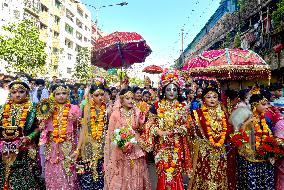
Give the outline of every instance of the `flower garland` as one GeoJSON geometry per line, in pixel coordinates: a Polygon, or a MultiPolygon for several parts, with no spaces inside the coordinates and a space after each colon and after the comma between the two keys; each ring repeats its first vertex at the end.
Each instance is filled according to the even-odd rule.
{"type": "MultiPolygon", "coordinates": [[[[19,118],[15,118],[16,122],[15,123],[16,125],[22,128],[24,128],[27,116],[30,109],[32,105],[33,104],[29,101],[23,104],[15,105],[17,106],[21,106],[22,108],[22,112],[19,118]]],[[[5,104],[3,114],[3,118],[2,123],[3,127],[6,127],[12,125],[12,111],[11,106],[12,108],[13,101],[9,100],[8,103],[5,104]]]]}
{"type": "Polygon", "coordinates": [[[271,132],[267,124],[263,113],[260,117],[254,117],[253,124],[255,132],[255,140],[256,150],[258,150],[259,146],[260,146],[262,141],[266,141],[265,140],[267,136],[271,136],[271,132]],[[264,128],[262,130],[259,124],[259,120],[260,119],[261,126],[264,128]]]}
{"type": "Polygon", "coordinates": [[[216,125],[218,125],[221,123],[216,124],[216,121],[212,121],[212,119],[209,115],[208,110],[205,105],[204,107],[203,105],[202,110],[205,120],[206,128],[207,130],[208,138],[211,144],[217,147],[221,147],[224,143],[226,138],[227,132],[227,123],[225,113],[220,109],[219,115],[220,115],[222,123],[221,122],[222,127],[222,131],[220,133],[221,137],[220,138],[217,142],[215,141],[213,135],[214,131],[213,126],[216,127],[216,125]]]}
{"type": "Polygon", "coordinates": [[[54,114],[53,112],[53,126],[54,128],[52,133],[54,142],[56,143],[60,143],[64,142],[66,138],[67,128],[68,118],[68,114],[70,110],[71,104],[70,106],[70,102],[68,102],[64,105],[65,107],[62,113],[61,114],[60,122],[58,121],[60,116],[59,117],[58,109],[59,109],[57,104],[54,114]]]}
{"type": "MultiPolygon", "coordinates": [[[[157,114],[159,118],[159,127],[161,130],[174,131],[175,129],[174,125],[180,125],[184,116],[183,109],[185,106],[181,103],[177,101],[174,102],[169,104],[168,103],[164,98],[159,104],[158,102],[157,114]],[[169,125],[170,126],[165,126],[165,125],[169,125]]],[[[173,151],[165,150],[158,153],[155,157],[155,162],[158,163],[158,170],[160,171],[164,171],[164,172],[166,176],[166,183],[169,185],[175,182],[173,182],[173,181],[176,170],[178,170],[180,165],[179,155],[181,150],[180,148],[180,144],[179,144],[175,142],[173,145],[174,146],[174,150],[173,151]]]]}
{"type": "Polygon", "coordinates": [[[106,122],[106,116],[105,118],[106,112],[106,105],[103,103],[100,108],[100,111],[97,119],[96,114],[96,109],[95,105],[92,105],[91,108],[91,116],[90,120],[91,124],[91,131],[92,137],[96,140],[100,140],[102,138],[105,124],[106,122]]]}

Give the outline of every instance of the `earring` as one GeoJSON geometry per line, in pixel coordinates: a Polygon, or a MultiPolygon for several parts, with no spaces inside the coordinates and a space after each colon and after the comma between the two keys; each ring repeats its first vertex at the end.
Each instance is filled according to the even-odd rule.
{"type": "Polygon", "coordinates": [[[254,106],[253,109],[253,113],[256,113],[256,106],[254,106]]]}

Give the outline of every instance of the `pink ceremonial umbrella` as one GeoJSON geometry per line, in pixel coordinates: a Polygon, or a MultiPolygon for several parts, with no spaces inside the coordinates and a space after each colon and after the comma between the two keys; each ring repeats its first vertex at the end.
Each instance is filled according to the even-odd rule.
{"type": "Polygon", "coordinates": [[[131,65],[135,63],[139,63],[144,62],[147,56],[150,55],[151,51],[150,47],[146,43],[142,36],[134,32],[115,32],[106,36],[99,38],[96,43],[93,47],[91,61],[93,65],[106,69],[115,68],[129,67],[131,65]]]}
{"type": "Polygon", "coordinates": [[[188,71],[192,77],[215,77],[222,80],[248,80],[256,78],[266,78],[270,79],[271,73],[269,65],[256,53],[250,50],[233,49],[225,49],[205,51],[199,55],[189,60],[182,69],[188,71]]]}

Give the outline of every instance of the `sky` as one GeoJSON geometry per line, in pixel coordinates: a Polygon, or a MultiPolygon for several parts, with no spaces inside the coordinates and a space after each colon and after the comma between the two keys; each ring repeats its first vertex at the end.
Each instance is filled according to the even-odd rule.
{"type": "MultiPolygon", "coordinates": [[[[98,14],[98,27],[104,32],[108,34],[116,31],[125,32],[137,32],[143,37],[151,48],[152,52],[146,59],[145,63],[137,63],[132,66],[133,68],[130,74],[144,77],[145,73],[141,73],[141,71],[145,66],[153,64],[168,67],[174,64],[174,61],[179,57],[182,47],[182,38],[181,31],[184,30],[184,41],[183,50],[187,47],[217,9],[220,3],[220,0],[96,0],[80,0],[85,4],[97,7],[120,3],[125,1],[128,2],[128,6],[114,6],[101,8],[98,14]]],[[[92,14],[92,19],[96,21],[96,9],[89,6],[87,6],[92,14]]],[[[152,80],[158,76],[149,75],[152,80]]]]}

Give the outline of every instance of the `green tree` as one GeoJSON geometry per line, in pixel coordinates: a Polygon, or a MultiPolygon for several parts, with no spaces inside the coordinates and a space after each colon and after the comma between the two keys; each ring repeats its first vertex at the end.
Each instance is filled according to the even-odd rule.
{"type": "Polygon", "coordinates": [[[241,46],[241,41],[240,34],[238,31],[236,35],[235,34],[234,43],[234,48],[240,48],[241,46]]]}
{"type": "Polygon", "coordinates": [[[1,27],[7,33],[0,36],[0,58],[8,62],[8,65],[6,69],[9,72],[13,71],[18,72],[24,72],[33,75],[39,74],[37,73],[43,74],[44,70],[44,67],[46,59],[46,54],[44,50],[45,46],[45,43],[39,40],[39,29],[34,25],[32,21],[28,20],[24,20],[19,23],[14,23],[1,27]]]}
{"type": "Polygon", "coordinates": [[[240,12],[243,12],[244,11],[247,4],[247,0],[239,0],[237,1],[237,5],[239,8],[240,12]]]}
{"type": "Polygon", "coordinates": [[[90,49],[86,47],[81,47],[83,48],[80,48],[77,54],[76,59],[76,64],[74,69],[73,76],[74,77],[79,80],[83,81],[87,81],[89,79],[93,77],[94,73],[94,66],[91,65],[91,54],[90,49]]]}
{"type": "Polygon", "coordinates": [[[229,31],[226,35],[226,36],[221,46],[221,49],[228,48],[230,47],[231,35],[229,31]]]}
{"type": "Polygon", "coordinates": [[[278,3],[277,4],[277,8],[276,10],[272,12],[272,18],[276,28],[278,28],[282,26],[284,22],[284,0],[282,0],[278,3]]]}

